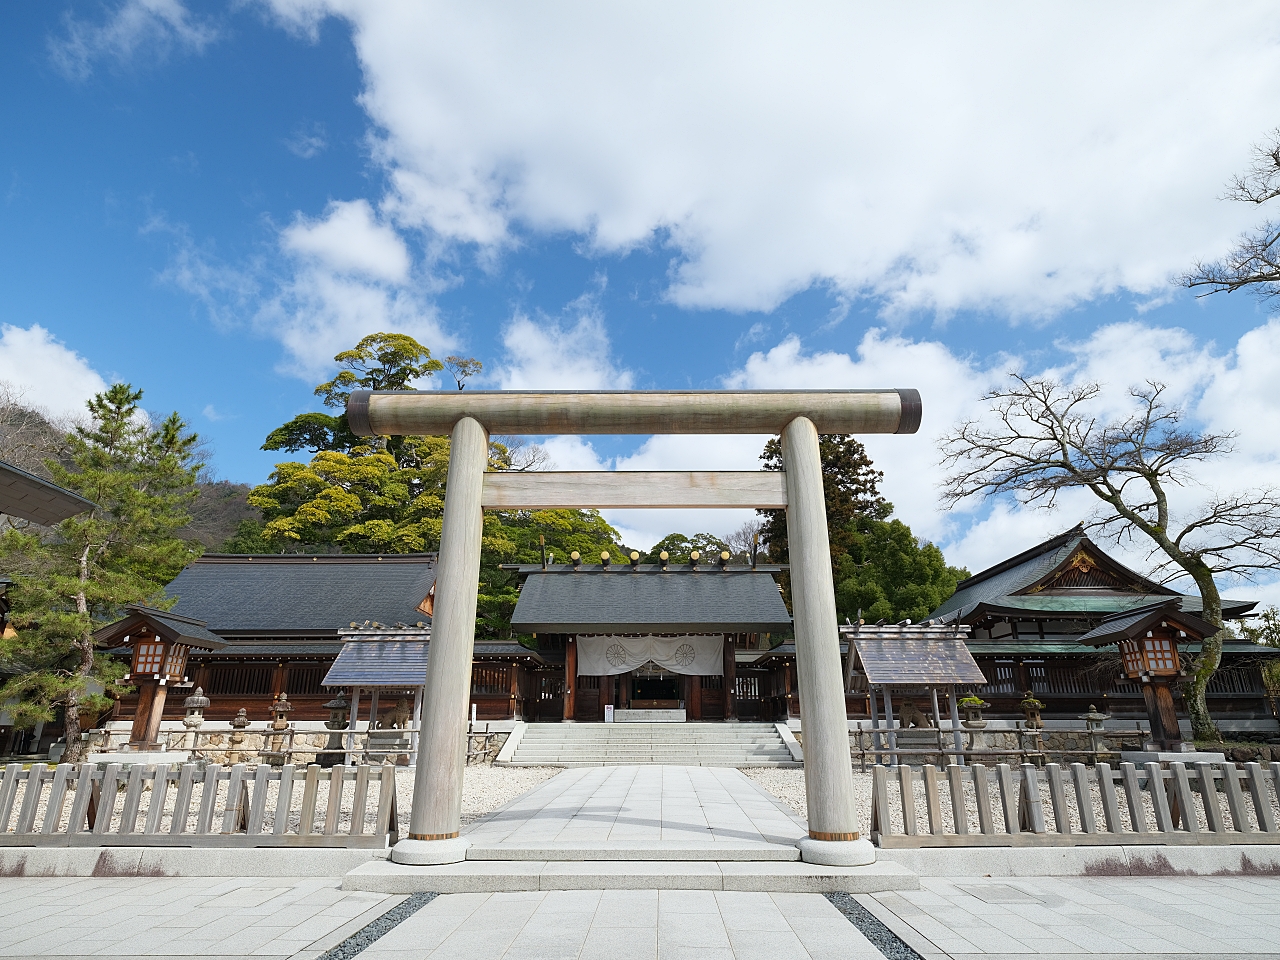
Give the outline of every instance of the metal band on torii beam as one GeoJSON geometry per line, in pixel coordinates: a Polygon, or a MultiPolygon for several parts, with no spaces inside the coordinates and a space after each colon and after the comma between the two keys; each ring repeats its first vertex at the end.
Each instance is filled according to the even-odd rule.
{"type": "Polygon", "coordinates": [[[810,420],[820,434],[916,433],[921,419],[921,397],[915,389],[878,390],[647,391],[547,392],[505,391],[354,391],[347,402],[348,427],[359,436],[403,436],[448,435],[458,421],[467,416],[484,425],[491,434],[524,435],[780,434],[796,416],[810,420]]]}

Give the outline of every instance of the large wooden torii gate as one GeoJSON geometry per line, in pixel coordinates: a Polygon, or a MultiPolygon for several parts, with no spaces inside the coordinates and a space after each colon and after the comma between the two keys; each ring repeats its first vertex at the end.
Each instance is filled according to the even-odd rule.
{"type": "Polygon", "coordinates": [[[805,861],[833,865],[861,865],[875,861],[874,847],[857,830],[818,434],[916,433],[922,413],[918,391],[902,390],[593,392],[354,391],[347,405],[349,427],[359,436],[450,435],[451,447],[418,758],[408,838],[392,848],[394,862],[422,865],[464,860],[468,843],[459,836],[466,722],[477,600],[483,509],[599,507],[768,507],[786,508],[798,682],[802,706],[809,838],[799,844],[805,861]],[[505,435],[590,434],[779,434],[783,440],[783,473],[705,472],[487,473],[489,432],[505,435]]]}

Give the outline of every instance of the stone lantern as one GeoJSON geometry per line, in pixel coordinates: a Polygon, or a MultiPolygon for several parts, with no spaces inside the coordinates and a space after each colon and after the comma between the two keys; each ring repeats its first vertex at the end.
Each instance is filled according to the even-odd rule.
{"type": "Polygon", "coordinates": [[[182,722],[187,729],[188,746],[191,761],[197,759],[198,731],[204,720],[204,712],[210,703],[209,698],[203,695],[202,687],[196,687],[194,693],[183,701],[185,715],[182,722]]]}
{"type": "Polygon", "coordinates": [[[986,728],[988,722],[982,717],[982,710],[991,705],[973,694],[959,699],[958,708],[965,715],[960,724],[969,732],[968,750],[972,751],[977,750],[985,750],[987,746],[985,735],[982,731],[986,728]]]}
{"type": "Polygon", "coordinates": [[[1089,712],[1079,718],[1085,721],[1085,728],[1089,743],[1089,751],[1096,756],[1107,752],[1104,737],[1104,723],[1110,716],[1098,712],[1095,704],[1090,704],[1089,712]]]}
{"type": "Polygon", "coordinates": [[[986,727],[987,721],[983,719],[982,710],[991,705],[977,696],[966,696],[959,701],[958,706],[964,714],[964,718],[961,722],[966,729],[975,730],[981,730],[986,727]]]}
{"type": "Polygon", "coordinates": [[[1150,752],[1184,752],[1175,703],[1173,685],[1182,675],[1178,644],[1182,642],[1198,642],[1218,631],[1217,627],[1200,617],[1181,611],[1181,600],[1176,598],[1110,616],[1080,639],[1080,643],[1095,646],[1117,645],[1121,654],[1126,678],[1141,685],[1151,731],[1151,740],[1143,748],[1150,752]]]}
{"type": "Polygon", "coordinates": [[[329,711],[329,718],[324,724],[330,731],[325,747],[325,751],[318,761],[321,767],[331,767],[341,762],[343,747],[343,740],[341,732],[347,729],[350,723],[349,711],[350,704],[343,694],[339,693],[337,697],[325,703],[322,707],[329,711]]]}
{"type": "Polygon", "coordinates": [[[242,757],[241,748],[245,739],[244,731],[252,722],[248,719],[246,709],[242,707],[238,710],[237,715],[229,722],[232,729],[230,737],[230,749],[228,755],[228,762],[232,764],[241,762],[242,757]]]}
{"type": "Polygon", "coordinates": [[[286,735],[291,732],[288,715],[294,708],[293,704],[288,702],[287,693],[281,692],[272,703],[272,712],[273,718],[269,726],[270,744],[270,750],[263,750],[263,755],[271,766],[281,766],[285,764],[288,752],[285,748],[286,735]]]}
{"type": "Polygon", "coordinates": [[[1045,704],[1034,697],[1033,692],[1028,690],[1020,704],[1024,714],[1024,727],[1029,730],[1041,730],[1045,727],[1040,712],[1045,704]]]}

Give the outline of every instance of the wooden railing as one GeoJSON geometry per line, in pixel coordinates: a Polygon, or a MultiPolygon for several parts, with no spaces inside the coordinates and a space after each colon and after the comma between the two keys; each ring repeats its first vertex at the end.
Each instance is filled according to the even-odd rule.
{"type": "Polygon", "coordinates": [[[17,763],[8,765],[0,778],[0,846],[58,846],[143,845],[263,847],[267,846],[384,847],[398,838],[395,767],[391,765],[280,767],[189,763],[170,767],[136,764],[125,767],[118,763],[46,766],[36,764],[25,770],[17,763]]]}
{"type": "Polygon", "coordinates": [[[944,775],[945,791],[936,768],[925,766],[917,773],[907,764],[893,769],[880,766],[873,768],[872,839],[883,847],[986,846],[1128,844],[1187,844],[1280,843],[1278,793],[1280,789],[1280,763],[1235,765],[1173,763],[1165,770],[1157,763],[1121,763],[1118,771],[1105,764],[1036,765],[948,766],[944,775]]]}

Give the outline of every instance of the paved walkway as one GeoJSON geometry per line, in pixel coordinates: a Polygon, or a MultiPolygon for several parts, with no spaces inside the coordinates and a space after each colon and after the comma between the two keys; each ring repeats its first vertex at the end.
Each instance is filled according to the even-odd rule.
{"type": "Polygon", "coordinates": [[[1237,876],[1124,878],[969,878],[952,880],[921,878],[921,890],[856,897],[926,960],[982,956],[996,958],[1114,958],[1212,957],[1222,960],[1280,954],[1280,879],[1237,876]]]}
{"type": "Polygon", "coordinates": [[[792,847],[808,833],[803,821],[737,769],[681,766],[621,766],[569,769],[464,831],[475,846],[546,846],[706,845],[710,848],[768,844],[792,847]]]}
{"type": "Polygon", "coordinates": [[[161,957],[242,958],[311,960],[368,924],[404,898],[340,890],[340,879],[98,878],[1,878],[0,891],[0,956],[53,958],[102,957],[161,957]]]}
{"type": "Polygon", "coordinates": [[[882,960],[883,956],[822,896],[811,894],[734,893],[698,891],[567,891],[538,893],[457,894],[437,898],[360,954],[360,960],[693,960],[882,960]]]}

